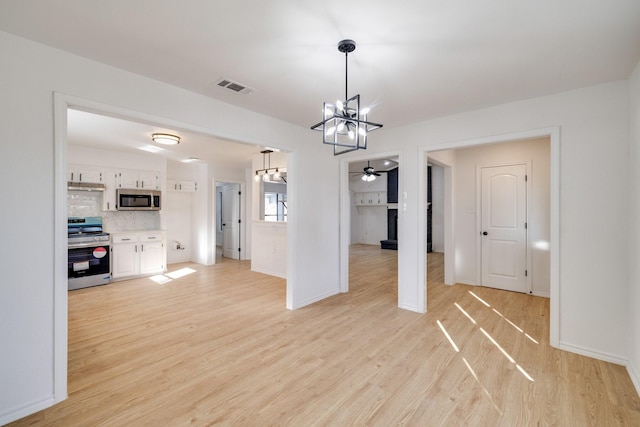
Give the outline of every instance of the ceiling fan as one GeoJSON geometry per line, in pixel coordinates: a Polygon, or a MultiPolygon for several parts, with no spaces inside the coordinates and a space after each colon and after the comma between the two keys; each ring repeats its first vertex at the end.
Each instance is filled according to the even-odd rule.
{"type": "MultiPolygon", "coordinates": [[[[375,180],[377,176],[381,176],[380,172],[378,172],[371,166],[370,165],[370,161],[367,161],[367,166],[363,168],[363,172],[360,172],[352,173],[357,175],[362,173],[362,180],[365,181],[369,182],[375,180]]],[[[383,172],[383,173],[388,171],[380,171],[383,172]]]]}

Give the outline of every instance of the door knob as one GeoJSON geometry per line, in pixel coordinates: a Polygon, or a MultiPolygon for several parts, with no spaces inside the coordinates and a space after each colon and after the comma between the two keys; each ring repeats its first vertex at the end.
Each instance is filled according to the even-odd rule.
{"type": "Polygon", "coordinates": [[[488,232],[484,231],[483,233],[482,231],[482,235],[486,236],[487,234],[488,236],[488,232]]]}

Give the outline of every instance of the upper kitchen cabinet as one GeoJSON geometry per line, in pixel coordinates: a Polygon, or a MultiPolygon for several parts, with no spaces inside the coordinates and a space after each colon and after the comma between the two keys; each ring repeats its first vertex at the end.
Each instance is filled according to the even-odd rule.
{"type": "Polygon", "coordinates": [[[167,190],[171,191],[194,192],[197,190],[197,182],[193,180],[186,179],[168,178],[167,181],[167,190]]]}
{"type": "Polygon", "coordinates": [[[160,173],[155,171],[122,170],[118,172],[117,180],[118,188],[148,189],[159,190],[160,188],[160,178],[159,180],[160,173]]]}
{"type": "Polygon", "coordinates": [[[104,183],[103,176],[103,170],[97,167],[81,165],[69,165],[68,169],[68,173],[67,180],[74,182],[99,183],[104,183]]]}

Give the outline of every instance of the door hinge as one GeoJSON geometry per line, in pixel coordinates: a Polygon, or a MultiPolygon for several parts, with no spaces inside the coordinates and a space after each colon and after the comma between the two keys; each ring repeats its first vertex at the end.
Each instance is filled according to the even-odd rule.
{"type": "Polygon", "coordinates": [[[527,229],[528,228],[528,224],[526,221],[524,224],[524,228],[527,229]]]}
{"type": "Polygon", "coordinates": [[[239,225],[241,223],[241,219],[239,219],[238,221],[239,225]]]}
{"type": "Polygon", "coordinates": [[[241,248],[238,248],[238,252],[241,252],[241,248]]]}
{"type": "Polygon", "coordinates": [[[529,181],[528,180],[528,175],[523,176],[525,177],[525,182],[529,181]]]}
{"type": "Polygon", "coordinates": [[[525,270],[525,277],[528,277],[528,270],[525,270]]]}
{"type": "Polygon", "coordinates": [[[241,195],[242,194],[241,191],[238,191],[238,195],[241,195]]]}

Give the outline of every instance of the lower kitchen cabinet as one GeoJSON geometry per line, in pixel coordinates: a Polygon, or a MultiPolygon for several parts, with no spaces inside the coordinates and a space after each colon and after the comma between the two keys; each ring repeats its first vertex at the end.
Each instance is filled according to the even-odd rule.
{"type": "Polygon", "coordinates": [[[165,271],[166,259],[166,248],[164,232],[160,231],[145,231],[141,232],[112,233],[112,278],[132,277],[161,273],[165,271]]]}

